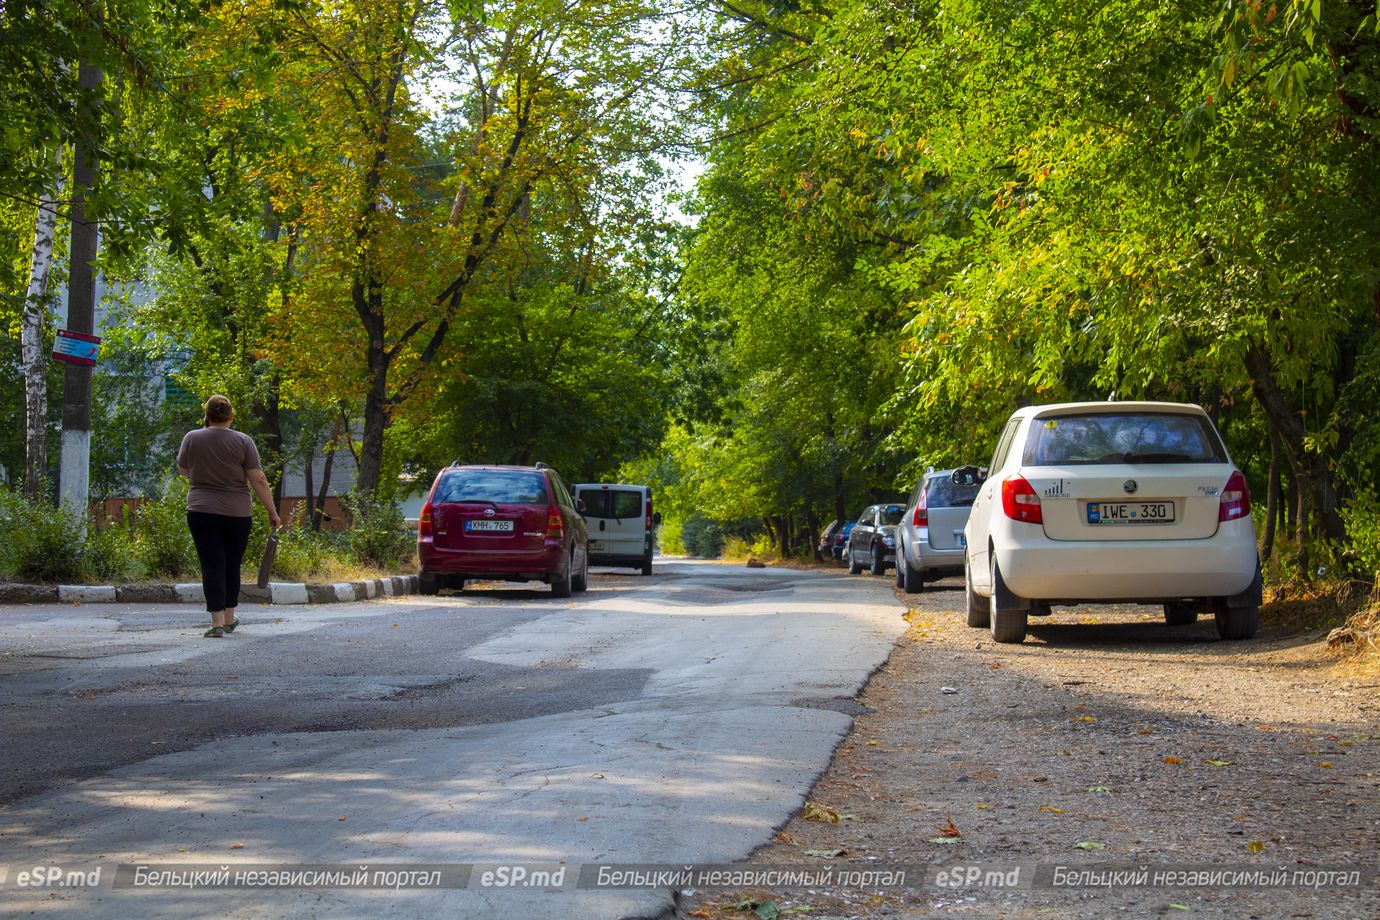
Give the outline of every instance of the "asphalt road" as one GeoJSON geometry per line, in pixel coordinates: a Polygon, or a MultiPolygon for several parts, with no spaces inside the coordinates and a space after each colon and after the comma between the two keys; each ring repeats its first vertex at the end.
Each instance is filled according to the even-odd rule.
{"type": "Polygon", "coordinates": [[[201,639],[203,613],[185,605],[0,606],[0,914],[83,916],[368,917],[656,917],[671,908],[670,890],[573,891],[579,866],[729,862],[744,857],[797,809],[849,726],[856,693],[905,629],[889,580],[689,562],[662,562],[655,577],[597,574],[588,594],[557,601],[541,586],[491,586],[445,596],[306,607],[242,607],[243,628],[223,640],[201,639]],[[484,889],[394,890],[116,887],[117,866],[178,864],[203,869],[298,865],[381,869],[436,864],[453,885],[457,865],[569,867],[561,892],[484,889]],[[96,887],[33,887],[33,867],[103,873],[96,887]]]}

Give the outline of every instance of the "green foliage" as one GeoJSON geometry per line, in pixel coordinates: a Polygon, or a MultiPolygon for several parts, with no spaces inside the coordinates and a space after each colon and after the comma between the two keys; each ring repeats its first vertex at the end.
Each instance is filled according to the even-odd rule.
{"type": "Polygon", "coordinates": [[[724,550],[724,534],[721,525],[701,514],[697,513],[691,515],[680,527],[680,540],[686,552],[695,557],[710,559],[720,558],[724,550]]]}
{"type": "Polygon", "coordinates": [[[143,578],[144,572],[139,557],[137,536],[127,522],[114,522],[103,524],[94,521],[88,528],[84,549],[84,577],[101,584],[115,584],[135,582],[143,578]]]}
{"type": "Polygon", "coordinates": [[[351,516],[350,527],[346,533],[351,557],[359,564],[376,566],[385,569],[396,570],[409,562],[415,553],[416,543],[415,533],[407,523],[399,507],[390,501],[377,501],[351,493],[344,502],[351,516]]]}
{"type": "Polygon", "coordinates": [[[20,494],[0,489],[0,536],[6,545],[4,553],[7,568],[20,580],[44,582],[80,582],[88,572],[88,557],[79,523],[67,512],[48,504],[30,504],[20,494]]]}
{"type": "Polygon", "coordinates": [[[1352,540],[1350,548],[1352,567],[1358,575],[1374,585],[1380,585],[1380,499],[1373,493],[1360,493],[1344,511],[1348,533],[1352,540]]]}
{"type": "Polygon", "coordinates": [[[151,577],[189,578],[199,574],[199,562],[186,519],[187,482],[182,476],[169,475],[164,479],[161,497],[141,504],[135,516],[136,550],[139,562],[151,577]]]}

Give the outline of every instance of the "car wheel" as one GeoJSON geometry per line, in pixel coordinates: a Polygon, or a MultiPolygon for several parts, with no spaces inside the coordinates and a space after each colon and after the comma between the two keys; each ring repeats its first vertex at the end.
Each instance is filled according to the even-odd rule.
{"type": "Polygon", "coordinates": [[[844,551],[847,559],[848,572],[852,575],[856,575],[862,573],[862,565],[855,561],[851,546],[844,551]]]}
{"type": "Polygon", "coordinates": [[[643,560],[640,568],[642,576],[650,576],[653,572],[653,562],[652,557],[649,553],[643,560]]]}
{"type": "Polygon", "coordinates": [[[965,598],[967,606],[967,625],[974,628],[988,628],[990,621],[990,608],[986,599],[975,593],[971,577],[971,564],[965,553],[965,598]]]}
{"type": "Polygon", "coordinates": [[[440,584],[437,575],[433,573],[421,572],[418,578],[418,590],[420,594],[427,595],[438,595],[440,588],[440,584]]]}
{"type": "Polygon", "coordinates": [[[1027,610],[1002,610],[997,607],[999,593],[997,589],[1000,577],[999,568],[993,553],[991,584],[991,593],[989,599],[990,630],[994,641],[1000,643],[1022,643],[1027,633],[1028,615],[1027,610]]]}
{"type": "Polygon", "coordinates": [[[1181,626],[1190,625],[1196,622],[1198,615],[1197,610],[1188,605],[1176,603],[1166,603],[1164,607],[1164,618],[1167,625],[1174,626],[1181,626]]]}
{"type": "Polygon", "coordinates": [[[553,597],[566,598],[572,596],[573,584],[574,555],[573,551],[563,572],[553,573],[551,584],[553,597]]]}
{"type": "Polygon", "coordinates": [[[572,578],[572,588],[574,592],[584,592],[588,590],[588,570],[589,566],[587,552],[583,557],[582,563],[579,575],[572,578]]]}
{"type": "Polygon", "coordinates": [[[908,558],[903,554],[899,554],[897,562],[898,580],[905,593],[911,594],[922,593],[924,586],[924,573],[912,566],[908,558]]]}
{"type": "Polygon", "coordinates": [[[1228,640],[1242,640],[1251,638],[1257,633],[1259,610],[1258,606],[1231,606],[1221,603],[1215,613],[1216,628],[1220,638],[1228,640]]]}
{"type": "Polygon", "coordinates": [[[869,568],[872,575],[877,576],[881,576],[885,574],[886,567],[883,558],[883,554],[876,545],[873,545],[870,554],[870,564],[869,568]]]}

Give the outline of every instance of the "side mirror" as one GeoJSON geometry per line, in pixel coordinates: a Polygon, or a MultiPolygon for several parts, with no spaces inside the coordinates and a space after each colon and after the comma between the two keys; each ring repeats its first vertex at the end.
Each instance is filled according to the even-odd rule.
{"type": "Polygon", "coordinates": [[[662,516],[660,512],[655,512],[652,517],[653,526],[659,526],[662,522],[662,516]]]}
{"type": "Polygon", "coordinates": [[[978,485],[987,478],[987,469],[974,466],[966,466],[955,469],[951,476],[952,482],[957,485],[969,486],[978,485]]]}

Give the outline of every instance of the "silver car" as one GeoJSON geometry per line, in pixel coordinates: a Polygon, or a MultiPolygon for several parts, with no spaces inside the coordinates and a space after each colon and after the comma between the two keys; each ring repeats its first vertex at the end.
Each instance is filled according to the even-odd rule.
{"type": "Polygon", "coordinates": [[[897,543],[896,584],[907,593],[921,593],[925,581],[963,573],[965,548],[964,531],[971,507],[981,485],[958,485],[952,481],[953,470],[931,470],[926,472],[911,494],[905,513],[896,531],[897,543]]]}

